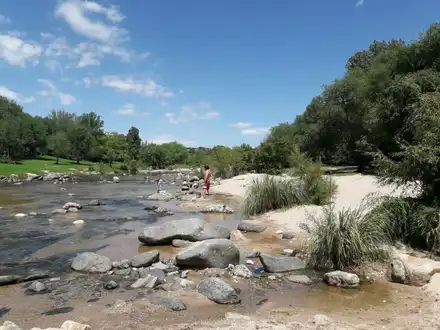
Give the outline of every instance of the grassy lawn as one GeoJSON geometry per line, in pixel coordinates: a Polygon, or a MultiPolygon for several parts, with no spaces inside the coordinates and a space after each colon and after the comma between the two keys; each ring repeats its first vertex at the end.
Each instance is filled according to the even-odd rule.
{"type": "MultiPolygon", "coordinates": [[[[0,163],[0,175],[4,176],[13,174],[22,175],[29,173],[39,174],[45,171],[63,173],[71,173],[81,171],[88,170],[90,166],[95,166],[95,170],[98,170],[98,166],[91,162],[85,161],[81,161],[80,164],[76,164],[76,161],[65,159],[60,159],[59,163],[57,166],[55,157],[47,156],[42,156],[37,159],[25,160],[21,161],[20,164],[6,164],[0,163]]],[[[105,171],[108,172],[113,171],[118,168],[115,164],[113,169],[106,165],[105,166],[105,171]]]]}

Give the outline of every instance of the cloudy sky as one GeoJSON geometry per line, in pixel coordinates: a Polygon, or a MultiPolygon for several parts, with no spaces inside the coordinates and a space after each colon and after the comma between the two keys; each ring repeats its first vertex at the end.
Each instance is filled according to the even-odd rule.
{"type": "Polygon", "coordinates": [[[245,1],[168,0],[92,1],[70,0],[1,0],[0,5],[0,94],[16,100],[31,114],[45,115],[52,109],[62,109],[76,113],[95,111],[104,118],[106,130],[125,133],[132,124],[139,128],[143,139],[160,143],[176,140],[188,145],[240,144],[244,142],[256,145],[264,137],[270,127],[280,122],[293,120],[320,91],[321,87],[343,73],[345,62],[354,52],[366,48],[374,40],[397,38],[413,40],[439,17],[440,0],[317,0],[297,1],[289,0],[269,1],[265,0],[245,1]]]}

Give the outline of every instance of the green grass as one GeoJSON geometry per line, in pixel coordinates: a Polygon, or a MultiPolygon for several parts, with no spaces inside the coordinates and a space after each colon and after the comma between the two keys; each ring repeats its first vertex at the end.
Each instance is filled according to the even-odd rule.
{"type": "MultiPolygon", "coordinates": [[[[87,171],[92,165],[97,171],[98,167],[97,164],[86,161],[82,161],[78,165],[76,161],[65,159],[60,159],[59,163],[57,166],[55,157],[47,156],[43,156],[36,159],[24,160],[17,164],[0,163],[0,175],[6,176],[11,174],[24,175],[27,173],[41,174],[45,171],[63,173],[72,173],[82,171],[87,171]]],[[[113,164],[113,170],[109,165],[104,165],[104,171],[107,172],[118,170],[117,164],[113,164]]]]}
{"type": "Polygon", "coordinates": [[[386,229],[387,225],[383,218],[375,218],[375,221],[371,221],[370,214],[365,205],[355,209],[344,209],[338,212],[332,207],[325,207],[322,215],[315,215],[309,214],[306,222],[301,224],[301,228],[307,232],[310,236],[308,243],[308,266],[323,269],[336,269],[343,270],[347,267],[357,266],[367,261],[383,261],[389,258],[390,252],[388,244],[391,240],[386,229]]]}

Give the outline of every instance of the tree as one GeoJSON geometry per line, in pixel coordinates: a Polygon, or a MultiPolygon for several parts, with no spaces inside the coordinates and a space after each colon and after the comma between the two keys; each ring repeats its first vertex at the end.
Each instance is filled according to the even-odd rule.
{"type": "Polygon", "coordinates": [[[141,139],[139,135],[139,130],[135,127],[132,126],[129,130],[128,134],[127,134],[128,154],[131,159],[133,159],[138,160],[139,158],[141,143],[141,139]]]}
{"type": "Polygon", "coordinates": [[[82,159],[86,156],[91,146],[92,140],[92,136],[88,128],[84,126],[79,123],[75,123],[67,129],[67,134],[71,149],[71,153],[73,157],[77,162],[78,165],[82,159]]]}
{"type": "Polygon", "coordinates": [[[70,142],[67,133],[63,132],[58,132],[48,137],[48,147],[56,157],[56,164],[59,164],[59,158],[62,157],[66,157],[70,152],[70,142]]]}
{"type": "Polygon", "coordinates": [[[104,149],[103,153],[103,157],[107,160],[111,167],[114,161],[124,161],[128,159],[128,152],[127,154],[128,144],[125,135],[114,132],[111,132],[106,134],[104,141],[103,147],[104,149]]]}

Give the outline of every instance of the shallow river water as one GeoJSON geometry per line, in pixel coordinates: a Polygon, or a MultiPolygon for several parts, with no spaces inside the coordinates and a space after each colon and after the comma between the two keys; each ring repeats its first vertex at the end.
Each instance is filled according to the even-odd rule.
{"type": "MultiPolygon", "coordinates": [[[[14,321],[25,327],[47,327],[61,324],[63,320],[72,319],[91,324],[94,329],[140,329],[178,323],[220,318],[228,311],[254,313],[276,308],[313,308],[325,312],[356,313],[360,310],[380,311],[386,309],[407,313],[423,300],[413,291],[387,283],[379,282],[353,290],[341,290],[324,286],[321,281],[321,274],[306,272],[316,283],[310,287],[280,280],[272,281],[263,280],[233,282],[234,286],[241,289],[242,303],[237,306],[220,306],[201,298],[195,293],[186,293],[180,297],[188,306],[188,310],[183,312],[148,312],[148,307],[141,305],[140,313],[122,317],[119,313],[102,314],[118,299],[142,303],[143,292],[122,288],[109,292],[102,288],[102,279],[95,276],[70,272],[71,259],[82,251],[93,251],[116,260],[132,257],[136,254],[151,249],[138,244],[137,235],[145,225],[187,217],[203,217],[205,221],[216,222],[235,230],[240,218],[239,214],[228,216],[208,216],[184,210],[176,200],[165,203],[149,202],[145,198],[156,190],[156,186],[144,183],[143,177],[122,180],[119,184],[92,182],[79,182],[57,185],[50,183],[26,183],[22,185],[0,185],[0,275],[28,274],[40,271],[50,271],[52,280],[45,280],[51,292],[43,295],[26,295],[27,283],[6,287],[0,287],[0,324],[6,319],[14,321]],[[52,210],[60,208],[68,201],[81,203],[83,207],[79,212],[62,215],[52,215],[52,210]],[[165,206],[173,211],[174,215],[161,218],[143,210],[149,204],[165,206]],[[36,216],[17,218],[14,214],[36,212],[36,216]],[[98,206],[87,206],[88,202],[98,199],[103,205],[98,206]],[[407,300],[396,310],[396,305],[403,296],[407,300]],[[85,220],[82,226],[72,224],[77,219],[85,220]]],[[[179,250],[172,247],[154,247],[161,252],[161,258],[169,259],[179,250]]],[[[275,238],[248,235],[261,247],[268,246],[275,238]]],[[[173,193],[177,191],[177,186],[169,185],[161,188],[173,193]]],[[[197,272],[191,272],[189,279],[197,281],[199,276],[197,272]]],[[[281,244],[276,248],[289,247],[281,244]]]]}

